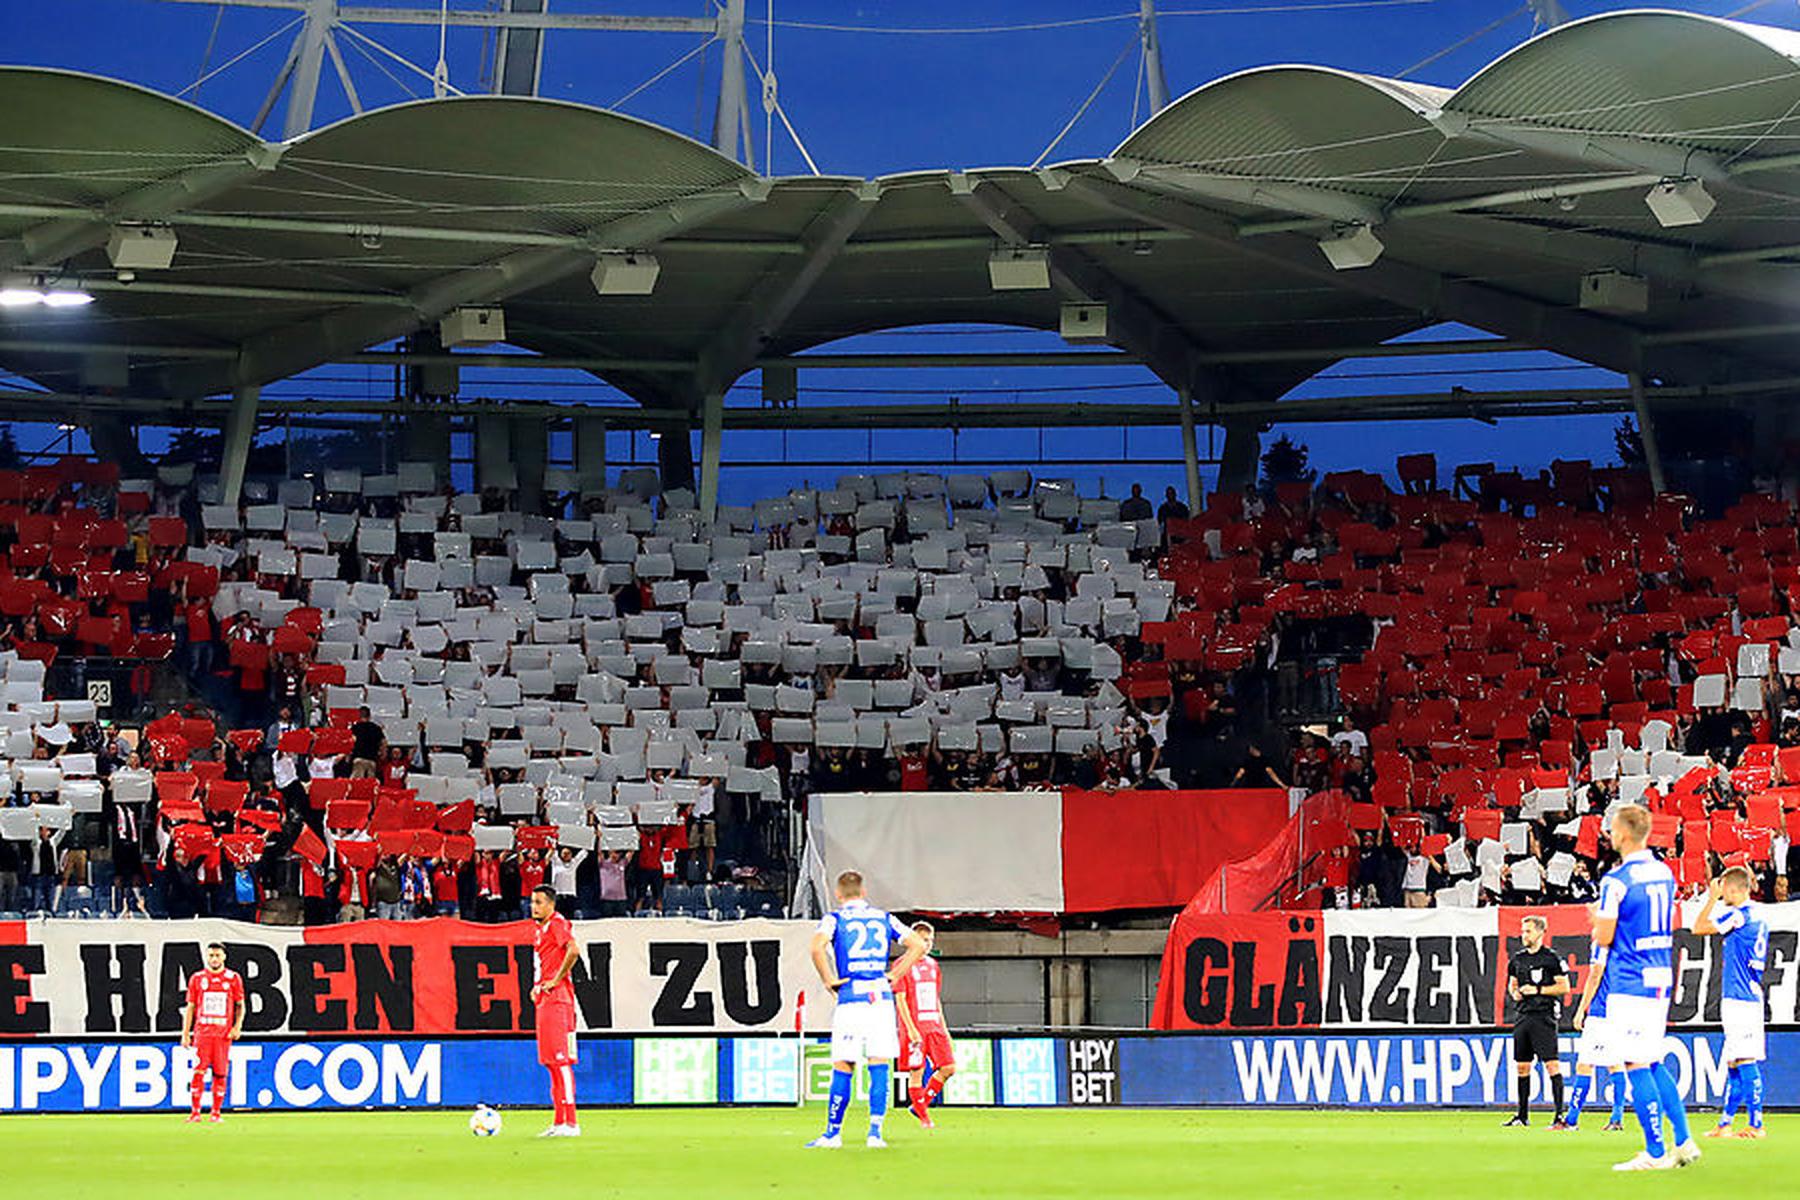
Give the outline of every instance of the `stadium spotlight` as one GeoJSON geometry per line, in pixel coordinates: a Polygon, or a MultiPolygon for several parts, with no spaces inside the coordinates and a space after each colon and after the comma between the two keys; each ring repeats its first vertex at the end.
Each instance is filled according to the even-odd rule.
{"type": "Polygon", "coordinates": [[[1652,187],[1645,197],[1645,202],[1661,226],[1670,228],[1694,225],[1704,222],[1717,205],[1699,179],[1666,179],[1652,187]]]}
{"type": "Polygon", "coordinates": [[[652,294],[660,274],[660,265],[657,259],[649,253],[601,253],[590,277],[595,291],[602,296],[619,295],[640,296],[652,294]]]}
{"type": "Polygon", "coordinates": [[[1083,302],[1068,302],[1061,305],[1059,331],[1063,340],[1071,344],[1103,344],[1107,343],[1108,311],[1106,304],[1083,302]]]}
{"type": "Polygon", "coordinates": [[[447,348],[464,345],[479,345],[506,341],[504,310],[497,307],[466,307],[453,310],[439,321],[440,342],[447,348]]]}
{"type": "Polygon", "coordinates": [[[989,256],[988,265],[991,286],[995,291],[1018,290],[1047,290],[1051,287],[1048,248],[1043,246],[1019,246],[996,250],[989,256]]]}
{"type": "Polygon", "coordinates": [[[1385,247],[1369,225],[1357,224],[1319,241],[1320,248],[1334,269],[1341,271],[1368,267],[1378,260],[1385,247]]]}
{"type": "Polygon", "coordinates": [[[1642,314],[1649,308],[1649,284],[1645,277],[1609,269],[1587,274],[1581,277],[1578,307],[1584,310],[1628,314],[1642,314]]]}
{"type": "Polygon", "coordinates": [[[114,226],[105,248],[113,268],[133,270],[165,270],[170,267],[177,250],[178,240],[175,231],[167,226],[145,225],[114,226]]]}
{"type": "Polygon", "coordinates": [[[0,308],[44,307],[58,309],[85,307],[95,299],[90,293],[66,284],[46,284],[42,278],[15,278],[0,280],[0,308]]]}

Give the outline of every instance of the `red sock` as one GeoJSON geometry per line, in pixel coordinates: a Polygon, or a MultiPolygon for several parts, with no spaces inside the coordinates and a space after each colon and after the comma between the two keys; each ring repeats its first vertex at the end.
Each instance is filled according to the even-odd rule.
{"type": "Polygon", "coordinates": [[[193,1072],[190,1083],[191,1115],[198,1116],[201,1110],[202,1098],[204,1087],[204,1068],[197,1065],[193,1072]]]}
{"type": "Polygon", "coordinates": [[[920,1101],[921,1107],[929,1107],[941,1092],[944,1082],[944,1077],[940,1074],[934,1074],[925,1086],[920,1094],[920,1101]]]}
{"type": "Polygon", "coordinates": [[[563,1124],[570,1126],[578,1124],[575,1086],[572,1067],[566,1065],[556,1069],[563,1075],[563,1124]]]}
{"type": "Polygon", "coordinates": [[[229,1077],[228,1071],[224,1073],[214,1072],[213,1079],[213,1089],[211,1109],[211,1114],[216,1117],[220,1115],[229,1077]]]}
{"type": "Polygon", "coordinates": [[[549,1066],[550,1086],[552,1100],[553,1116],[552,1121],[553,1125],[561,1125],[563,1121],[564,1110],[563,1083],[563,1076],[560,1068],[555,1066],[549,1066]]]}

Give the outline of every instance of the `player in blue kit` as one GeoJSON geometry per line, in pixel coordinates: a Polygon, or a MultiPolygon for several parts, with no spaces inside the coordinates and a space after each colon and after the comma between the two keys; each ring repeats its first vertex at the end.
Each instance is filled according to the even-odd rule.
{"type": "Polygon", "coordinates": [[[1619,808],[1611,820],[1611,839],[1622,861],[1602,879],[1595,919],[1594,943],[1606,949],[1607,1025],[1616,1056],[1624,1062],[1632,1088],[1632,1106],[1645,1134],[1645,1150],[1613,1168],[1618,1171],[1661,1170],[1687,1166],[1702,1156],[1690,1134],[1685,1111],[1675,1079],[1664,1062],[1667,1018],[1673,984],[1673,924],[1676,886],[1673,874],[1647,847],[1652,814],[1643,806],[1627,805],[1619,808]],[[1672,1149],[1664,1139],[1662,1124],[1667,1117],[1675,1143],[1672,1149]]]}
{"type": "Polygon", "coordinates": [[[1768,945],[1768,927],[1749,907],[1752,877],[1747,867],[1733,866],[1710,884],[1707,901],[1694,921],[1693,932],[1699,936],[1723,935],[1720,1015],[1724,1033],[1722,1054],[1729,1068],[1727,1099],[1717,1126],[1705,1136],[1714,1137],[1764,1138],[1763,1123],[1763,1083],[1760,1064],[1765,1057],[1763,977],[1768,945]],[[1733,1133],[1732,1126],[1739,1106],[1747,1108],[1748,1128],[1733,1133]],[[1722,899],[1725,906],[1714,911],[1722,899]]]}
{"type": "Polygon", "coordinates": [[[833,1069],[825,1132],[806,1145],[810,1148],[839,1148],[841,1129],[851,1098],[856,1060],[863,1059],[868,1063],[870,1121],[867,1146],[884,1149],[883,1125],[891,1092],[891,1063],[900,1054],[892,983],[905,975],[928,950],[924,938],[891,915],[868,904],[861,875],[853,870],[840,873],[835,888],[840,907],[821,921],[811,943],[812,960],[821,979],[836,995],[831,1038],[833,1069]],[[889,965],[896,945],[902,947],[898,960],[889,965]]]}
{"type": "Polygon", "coordinates": [[[1607,993],[1605,978],[1606,947],[1591,945],[1589,969],[1573,1023],[1580,1036],[1577,1047],[1577,1064],[1567,1111],[1561,1124],[1550,1126],[1554,1130],[1575,1131],[1591,1090],[1596,1100],[1604,1094],[1599,1070],[1605,1070],[1610,1075],[1612,1084],[1612,1112],[1606,1131],[1620,1131],[1627,1088],[1621,1061],[1615,1051],[1606,1019],[1607,993]]]}

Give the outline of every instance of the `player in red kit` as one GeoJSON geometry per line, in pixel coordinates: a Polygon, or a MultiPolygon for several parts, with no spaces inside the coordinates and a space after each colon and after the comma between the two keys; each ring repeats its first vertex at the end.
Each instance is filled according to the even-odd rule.
{"type": "Polygon", "coordinates": [[[245,996],[242,976],[226,968],[224,945],[214,942],[205,947],[205,969],[188,977],[181,1046],[194,1049],[197,1059],[190,1083],[191,1108],[187,1123],[199,1123],[206,1076],[210,1070],[212,1078],[211,1123],[222,1123],[222,1107],[228,1083],[231,1045],[241,1035],[245,1009],[245,996]]]}
{"type": "MultiPolygon", "coordinates": [[[[893,985],[901,1038],[900,1068],[908,1072],[910,1109],[926,1129],[935,1128],[929,1109],[956,1069],[951,1040],[943,1019],[940,1000],[940,970],[936,959],[923,957],[893,985]],[[932,1071],[929,1079],[924,1078],[927,1063],[932,1071]]],[[[918,921],[912,927],[925,941],[928,956],[934,941],[934,929],[928,922],[918,921]]]]}
{"type": "Polygon", "coordinates": [[[530,913],[537,927],[534,936],[537,980],[530,995],[536,1006],[536,1036],[540,1062],[550,1072],[554,1122],[539,1137],[579,1137],[573,1068],[577,1060],[576,1010],[573,986],[568,976],[580,955],[569,920],[557,912],[555,891],[541,884],[530,892],[530,913]]]}

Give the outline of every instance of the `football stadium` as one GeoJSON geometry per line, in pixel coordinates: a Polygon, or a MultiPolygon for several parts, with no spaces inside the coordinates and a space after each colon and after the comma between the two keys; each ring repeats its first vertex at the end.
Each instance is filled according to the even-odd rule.
{"type": "Polygon", "coordinates": [[[487,1196],[579,1186],[599,1194],[1109,1196],[1637,1191],[1629,1173],[1668,1171],[1691,1196],[1770,1195],[1800,1174],[1800,700],[1800,414],[1800,153],[1800,11],[1765,0],[1648,11],[1558,0],[1161,0],[843,4],[778,0],[12,0],[0,14],[0,1137],[9,1196],[487,1196]]]}

